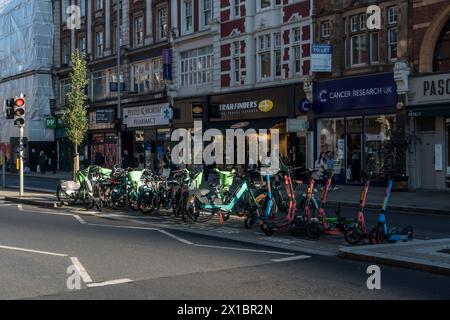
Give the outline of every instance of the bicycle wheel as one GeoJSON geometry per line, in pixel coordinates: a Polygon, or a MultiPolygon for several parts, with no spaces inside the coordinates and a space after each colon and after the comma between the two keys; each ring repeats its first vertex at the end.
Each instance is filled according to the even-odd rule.
{"type": "Polygon", "coordinates": [[[162,216],[169,216],[173,213],[169,211],[171,210],[167,210],[167,200],[166,195],[163,190],[160,190],[155,196],[154,203],[155,211],[157,215],[162,216]]]}
{"type": "MultiPolygon", "coordinates": [[[[209,210],[205,210],[201,208],[201,203],[195,196],[193,199],[189,199],[186,209],[186,213],[189,219],[193,222],[200,223],[204,223],[210,220],[211,220],[215,213],[215,211],[209,210]]],[[[229,214],[228,212],[228,216],[229,218],[229,214]]]]}
{"type": "Polygon", "coordinates": [[[380,244],[384,242],[384,234],[383,227],[381,226],[375,226],[369,233],[369,240],[371,244],[380,244]]]}
{"type": "Polygon", "coordinates": [[[139,201],[137,192],[133,191],[128,194],[128,206],[134,211],[139,211],[138,201],[138,199],[139,201]]]}
{"type": "Polygon", "coordinates": [[[111,204],[114,210],[124,210],[126,209],[128,204],[127,201],[125,192],[122,188],[114,187],[112,191],[111,192],[111,204]]]}
{"type": "Polygon", "coordinates": [[[153,192],[149,191],[144,191],[140,196],[138,202],[138,206],[143,215],[152,213],[154,211],[153,200],[153,192]]]}
{"type": "Polygon", "coordinates": [[[357,245],[363,240],[363,236],[362,236],[360,231],[358,227],[352,226],[345,230],[344,237],[345,241],[351,245],[357,245]]]}

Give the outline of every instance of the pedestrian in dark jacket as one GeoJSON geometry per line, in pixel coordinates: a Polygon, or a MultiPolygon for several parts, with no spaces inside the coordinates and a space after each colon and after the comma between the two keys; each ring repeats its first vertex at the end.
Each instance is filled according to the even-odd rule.
{"type": "Polygon", "coordinates": [[[44,151],[41,151],[40,154],[38,161],[38,166],[39,164],[41,174],[45,174],[47,165],[48,159],[44,151]]]}
{"type": "Polygon", "coordinates": [[[128,169],[132,164],[130,162],[130,158],[128,150],[124,150],[124,153],[122,161],[122,168],[124,169],[128,169]]]}
{"type": "Polygon", "coordinates": [[[57,156],[55,151],[53,150],[50,156],[49,162],[50,162],[52,170],[53,168],[53,173],[56,174],[57,168],[57,156]]]}

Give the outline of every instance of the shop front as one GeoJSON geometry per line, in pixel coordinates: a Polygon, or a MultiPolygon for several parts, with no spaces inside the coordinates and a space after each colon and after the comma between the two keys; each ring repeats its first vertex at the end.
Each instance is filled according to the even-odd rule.
{"type": "Polygon", "coordinates": [[[124,108],[123,113],[123,123],[126,127],[126,131],[123,134],[122,139],[123,149],[128,151],[134,162],[133,166],[141,168],[145,168],[157,170],[160,168],[160,164],[165,154],[169,153],[171,141],[171,132],[170,127],[173,116],[173,112],[169,103],[155,104],[124,108]]]}
{"type": "MultiPolygon", "coordinates": [[[[285,162],[294,165],[305,165],[305,144],[298,141],[297,130],[302,131],[307,125],[297,128],[291,125],[288,128],[288,120],[292,120],[296,119],[296,109],[299,101],[305,98],[302,84],[266,88],[211,96],[209,100],[209,109],[208,116],[209,120],[206,128],[215,128],[223,131],[227,129],[242,129],[245,131],[249,129],[255,129],[258,133],[261,130],[279,129],[279,151],[280,155],[285,162]]],[[[260,141],[266,142],[269,147],[271,144],[271,139],[270,130],[268,136],[259,136],[260,141]],[[267,138],[269,141],[262,141],[267,138]]]]}
{"type": "Polygon", "coordinates": [[[98,165],[109,168],[113,168],[118,162],[118,136],[115,130],[115,110],[111,108],[100,108],[95,110],[89,111],[89,142],[90,150],[84,152],[80,151],[80,161],[85,165],[91,164],[98,165]]]}
{"type": "Polygon", "coordinates": [[[409,160],[409,165],[412,176],[410,187],[413,188],[436,189],[450,189],[450,73],[444,74],[437,74],[419,77],[411,78],[411,89],[412,93],[407,108],[409,119],[409,131],[414,134],[416,143],[412,146],[413,150],[409,160]]]}
{"type": "Polygon", "coordinates": [[[313,89],[314,99],[314,107],[315,128],[314,132],[315,142],[315,158],[324,157],[328,163],[332,163],[332,169],[339,183],[360,184],[363,180],[362,171],[372,172],[375,180],[385,181],[387,172],[386,155],[383,147],[397,126],[397,105],[398,99],[396,85],[392,73],[379,74],[347,78],[343,79],[316,82],[313,89]]]}

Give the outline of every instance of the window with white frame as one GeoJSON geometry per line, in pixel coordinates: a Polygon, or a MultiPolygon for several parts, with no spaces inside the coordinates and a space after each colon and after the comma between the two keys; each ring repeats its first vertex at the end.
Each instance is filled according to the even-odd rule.
{"type": "Polygon", "coordinates": [[[267,8],[271,6],[271,0],[260,0],[260,8],[262,9],[267,8]]]}
{"type": "Polygon", "coordinates": [[[233,14],[234,18],[240,17],[240,0],[232,0],[233,2],[233,14]]]}
{"type": "Polygon", "coordinates": [[[325,21],[323,22],[322,22],[320,27],[321,37],[324,38],[328,38],[330,35],[330,23],[329,21],[325,21]]]}
{"type": "Polygon", "coordinates": [[[79,0],[80,11],[81,17],[85,17],[86,15],[86,0],[79,0]]]}
{"type": "Polygon", "coordinates": [[[371,63],[375,63],[379,62],[379,33],[377,32],[372,32],[374,33],[370,33],[370,61],[371,63]]]}
{"type": "Polygon", "coordinates": [[[351,66],[358,66],[363,65],[367,63],[367,51],[366,34],[359,34],[351,37],[350,44],[351,55],[350,56],[350,62],[351,66]]]}
{"type": "Polygon", "coordinates": [[[361,30],[361,31],[366,29],[367,23],[367,16],[366,14],[362,14],[360,15],[359,16],[359,30],[361,30]]]}
{"type": "Polygon", "coordinates": [[[85,35],[81,35],[78,39],[78,48],[80,52],[81,53],[85,55],[86,53],[86,37],[85,35]]]}
{"type": "Polygon", "coordinates": [[[232,72],[233,74],[232,81],[235,85],[240,84],[240,71],[241,73],[240,66],[240,43],[241,42],[237,41],[232,43],[232,72]]]}
{"type": "Polygon", "coordinates": [[[264,81],[272,78],[272,56],[273,58],[272,51],[272,42],[271,40],[272,34],[265,34],[267,35],[262,35],[258,37],[258,67],[258,79],[264,81]]]}
{"type": "Polygon", "coordinates": [[[212,18],[212,0],[202,0],[202,25],[205,26],[209,25],[212,18]]]}
{"type": "Polygon", "coordinates": [[[124,85],[123,68],[121,68],[120,75],[120,81],[118,81],[117,76],[117,68],[113,68],[108,70],[108,80],[109,80],[107,88],[108,90],[109,96],[112,97],[117,96],[117,84],[120,82],[122,90],[124,90],[124,85]],[[115,84],[116,91],[111,91],[111,84],[115,84]]]}
{"type": "Polygon", "coordinates": [[[282,73],[282,65],[281,46],[281,34],[279,33],[274,33],[274,50],[275,70],[275,77],[281,77],[282,73]]]}
{"type": "Polygon", "coordinates": [[[60,81],[60,103],[61,105],[65,105],[68,104],[68,94],[71,90],[71,80],[69,79],[64,79],[60,81]]]}
{"type": "Polygon", "coordinates": [[[350,30],[351,32],[355,32],[358,31],[359,23],[359,16],[357,15],[350,17],[350,30]]]}
{"type": "Polygon", "coordinates": [[[63,44],[62,55],[62,64],[64,65],[68,65],[70,61],[70,57],[71,53],[70,43],[69,41],[65,41],[63,44]]]}
{"type": "Polygon", "coordinates": [[[292,35],[291,40],[292,50],[291,54],[292,68],[293,72],[297,74],[301,72],[301,48],[300,44],[301,36],[300,28],[294,28],[291,33],[292,35]]]}
{"type": "Polygon", "coordinates": [[[181,86],[194,86],[212,82],[213,60],[213,46],[206,46],[208,47],[199,48],[181,53],[181,66],[180,64],[181,72],[181,86]]]}
{"type": "Polygon", "coordinates": [[[193,30],[193,1],[191,0],[183,0],[183,28],[185,32],[192,32],[193,30]]]}
{"type": "Polygon", "coordinates": [[[394,24],[398,23],[398,8],[395,6],[388,8],[388,24],[394,24]]]}
{"type": "Polygon", "coordinates": [[[95,0],[95,11],[102,10],[103,8],[103,0],[95,0]]]}
{"type": "Polygon", "coordinates": [[[397,39],[398,37],[397,28],[389,28],[388,31],[388,56],[389,60],[393,60],[397,59],[397,39]]]}
{"type": "Polygon", "coordinates": [[[68,15],[67,11],[69,7],[70,3],[70,1],[68,0],[63,0],[62,3],[62,8],[61,6],[62,12],[62,21],[64,25],[68,19],[68,15]]]}
{"type": "Polygon", "coordinates": [[[131,69],[132,91],[137,93],[141,93],[158,90],[162,89],[163,83],[163,75],[162,58],[160,57],[158,58],[143,62],[137,63],[132,65],[131,69]]]}
{"type": "Polygon", "coordinates": [[[134,47],[138,47],[143,45],[144,39],[144,18],[143,16],[139,16],[134,19],[134,47]]]}
{"type": "Polygon", "coordinates": [[[388,59],[392,61],[396,60],[397,59],[397,55],[398,33],[397,27],[398,19],[398,8],[395,6],[391,6],[393,7],[389,7],[387,12],[388,18],[388,28],[387,32],[388,36],[388,59]]]}
{"type": "Polygon", "coordinates": [[[167,7],[161,7],[163,8],[159,8],[157,12],[158,22],[158,39],[161,40],[166,38],[167,36],[167,7]]]}
{"type": "Polygon", "coordinates": [[[96,58],[100,58],[103,57],[104,49],[104,36],[103,31],[97,31],[95,35],[95,54],[96,58]]]}
{"type": "Polygon", "coordinates": [[[108,83],[107,79],[107,75],[106,71],[99,71],[97,72],[93,72],[92,75],[92,97],[93,101],[101,100],[106,98],[108,93],[107,83],[108,83]]]}

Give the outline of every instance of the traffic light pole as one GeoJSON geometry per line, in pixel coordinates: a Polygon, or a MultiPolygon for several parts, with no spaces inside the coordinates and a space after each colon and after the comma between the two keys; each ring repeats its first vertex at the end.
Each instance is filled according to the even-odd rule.
{"type": "Polygon", "coordinates": [[[24,130],[23,126],[20,126],[19,148],[19,158],[20,164],[19,173],[20,177],[19,188],[19,196],[24,196],[24,146],[23,142],[24,130]]]}

